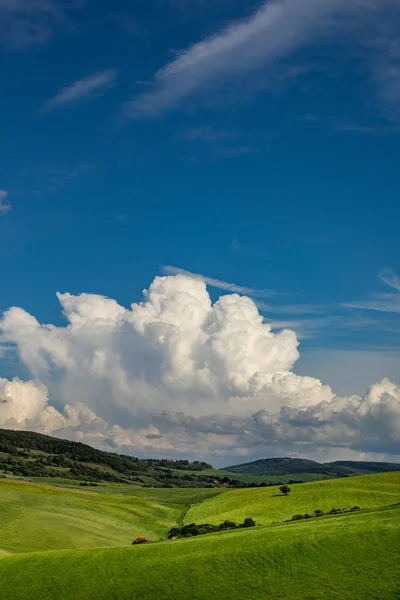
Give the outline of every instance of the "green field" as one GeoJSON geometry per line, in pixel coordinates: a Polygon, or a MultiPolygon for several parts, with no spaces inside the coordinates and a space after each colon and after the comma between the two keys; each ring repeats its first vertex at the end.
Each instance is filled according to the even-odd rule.
{"type": "Polygon", "coordinates": [[[288,497],[280,495],[278,487],[234,490],[213,489],[143,488],[127,485],[106,485],[84,491],[71,482],[64,488],[13,481],[0,481],[0,600],[137,600],[208,600],[213,597],[223,600],[249,599],[350,600],[400,600],[400,472],[294,485],[288,497]],[[249,516],[255,518],[258,527],[171,541],[165,539],[169,528],[177,524],[193,522],[219,523],[227,518],[238,522],[249,516]],[[364,510],[336,516],[328,516],[292,523],[282,522],[294,514],[323,509],[350,507],[357,504],[364,510]],[[132,547],[130,543],[135,535],[149,535],[155,543],[132,547]]]}
{"type": "Polygon", "coordinates": [[[198,523],[208,522],[212,524],[218,524],[227,519],[241,523],[245,517],[253,517],[258,524],[267,524],[283,521],[290,518],[297,513],[311,513],[316,509],[327,511],[333,508],[349,508],[354,505],[358,505],[364,508],[370,508],[389,505],[400,502],[400,472],[385,474],[362,476],[303,484],[290,485],[291,493],[287,496],[282,496],[278,488],[265,488],[234,490],[191,507],[185,518],[185,524],[193,522],[198,523]]]}
{"type": "Polygon", "coordinates": [[[218,490],[142,488],[133,486],[104,486],[91,491],[61,488],[13,481],[8,482],[0,481],[0,549],[10,552],[36,551],[69,548],[129,545],[135,535],[144,535],[154,539],[165,537],[169,529],[181,519],[188,506],[222,492],[218,490]]]}
{"type": "Polygon", "coordinates": [[[85,599],[152,600],[186,599],[207,600],[213,598],[258,600],[262,598],[274,600],[282,599],[333,600],[399,600],[400,582],[398,560],[400,549],[400,507],[393,507],[334,517],[328,517],[304,522],[217,534],[172,542],[161,542],[140,547],[51,552],[0,557],[0,585],[2,600],[50,600],[54,598],[65,600],[85,599]]]}

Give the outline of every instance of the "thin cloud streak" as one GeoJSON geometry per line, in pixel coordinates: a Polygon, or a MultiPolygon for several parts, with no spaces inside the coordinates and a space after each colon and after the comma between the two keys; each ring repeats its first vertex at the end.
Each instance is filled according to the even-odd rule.
{"type": "Polygon", "coordinates": [[[249,295],[255,297],[264,298],[276,296],[276,292],[272,290],[261,290],[239,285],[221,280],[205,276],[201,274],[195,273],[170,265],[164,265],[162,269],[163,274],[170,275],[184,275],[184,276],[203,281],[208,285],[215,288],[234,293],[249,295]]]}
{"type": "Polygon", "coordinates": [[[102,91],[112,86],[115,82],[117,75],[117,70],[104,70],[106,71],[98,72],[79,80],[64,88],[54,97],[45,103],[44,110],[47,112],[56,108],[76,103],[78,101],[90,99],[102,91]]]}
{"type": "Polygon", "coordinates": [[[385,269],[385,270],[381,272],[379,276],[382,281],[387,285],[400,292],[400,279],[398,275],[391,269],[385,269]]]}
{"type": "Polygon", "coordinates": [[[11,211],[11,204],[8,202],[4,202],[7,198],[9,193],[5,190],[0,190],[0,215],[4,215],[11,211]]]}
{"type": "Polygon", "coordinates": [[[345,303],[341,305],[346,308],[351,308],[381,312],[390,313],[400,313],[400,304],[399,300],[394,302],[388,301],[389,302],[377,301],[361,301],[359,302],[345,303]]]}
{"type": "Polygon", "coordinates": [[[273,314],[300,315],[318,315],[324,312],[323,308],[321,306],[314,304],[297,304],[276,306],[260,301],[256,301],[256,304],[259,309],[273,314]]]}
{"type": "Polygon", "coordinates": [[[383,293],[373,293],[371,299],[351,302],[342,304],[343,307],[374,311],[386,313],[400,313],[400,292],[400,279],[397,274],[391,269],[385,269],[379,274],[379,278],[384,284],[393,289],[397,292],[383,293]]]}

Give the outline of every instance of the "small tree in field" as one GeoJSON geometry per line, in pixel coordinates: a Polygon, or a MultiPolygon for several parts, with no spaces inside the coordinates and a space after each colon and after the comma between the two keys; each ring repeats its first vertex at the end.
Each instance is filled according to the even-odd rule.
{"type": "Polygon", "coordinates": [[[285,495],[286,497],[290,491],[291,491],[289,486],[285,485],[281,486],[280,489],[281,493],[285,495]]]}

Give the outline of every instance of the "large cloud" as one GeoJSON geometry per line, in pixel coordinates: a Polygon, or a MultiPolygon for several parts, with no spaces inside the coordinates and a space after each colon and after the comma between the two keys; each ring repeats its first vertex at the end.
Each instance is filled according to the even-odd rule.
{"type": "Polygon", "coordinates": [[[182,275],[156,278],[141,302],[126,309],[113,300],[101,296],[57,294],[67,321],[66,327],[43,325],[21,308],[12,308],[5,313],[0,324],[5,341],[15,345],[21,359],[35,381],[1,380],[0,426],[28,428],[85,440],[103,447],[118,447],[134,452],[218,455],[268,453],[284,448],[292,452],[311,451],[320,448],[347,448],[361,452],[400,453],[400,389],[386,379],[372,386],[363,397],[339,398],[316,378],[296,376],[291,370],[298,357],[298,342],[294,332],[285,330],[275,334],[260,315],[252,299],[234,294],[223,296],[213,305],[203,281],[182,275]]]}

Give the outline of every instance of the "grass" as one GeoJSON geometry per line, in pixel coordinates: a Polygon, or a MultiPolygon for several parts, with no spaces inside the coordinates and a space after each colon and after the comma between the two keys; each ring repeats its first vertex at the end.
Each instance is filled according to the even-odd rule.
{"type": "Polygon", "coordinates": [[[0,587],[2,600],[76,600],[94,600],[100,598],[107,600],[171,600],[208,600],[215,597],[224,600],[258,600],[264,598],[271,600],[322,600],[397,600],[400,596],[400,576],[398,562],[400,550],[400,507],[389,507],[353,514],[322,518],[304,522],[262,527],[168,542],[162,542],[135,547],[49,552],[0,557],[0,587]]]}
{"type": "Polygon", "coordinates": [[[281,495],[278,488],[259,488],[234,490],[214,489],[145,488],[120,484],[105,484],[93,489],[83,489],[71,481],[63,487],[0,479],[0,600],[99,600],[188,600],[208,600],[215,597],[221,600],[257,600],[265,598],[273,600],[400,600],[400,472],[293,485],[287,497],[281,495]],[[226,519],[241,522],[247,516],[254,518],[260,526],[174,541],[165,540],[169,528],[177,524],[209,522],[217,524],[226,519]],[[283,523],[294,514],[357,505],[365,509],[354,513],[323,517],[292,523],[283,523]],[[131,541],[137,535],[146,535],[156,542],[132,548],[131,541]]]}
{"type": "Polygon", "coordinates": [[[183,474],[202,475],[221,478],[225,477],[247,483],[253,482],[258,483],[267,482],[276,483],[280,482],[287,483],[291,480],[306,482],[318,481],[319,480],[333,479],[333,476],[315,473],[301,473],[278,475],[267,475],[263,476],[255,475],[249,475],[232,472],[224,470],[212,469],[205,469],[201,471],[185,470],[180,470],[172,469],[173,472],[181,475],[183,474]]]}
{"type": "Polygon", "coordinates": [[[220,490],[140,488],[133,486],[115,485],[84,489],[62,488],[21,482],[0,480],[0,550],[11,552],[37,551],[70,548],[128,545],[136,535],[144,535],[154,539],[165,537],[169,529],[182,519],[189,506],[222,492],[220,490]]]}
{"type": "Polygon", "coordinates": [[[245,517],[252,517],[259,524],[265,524],[283,521],[290,518],[297,513],[311,513],[316,509],[329,510],[333,508],[349,508],[354,505],[358,505],[365,509],[393,504],[400,501],[400,472],[386,474],[372,475],[295,485],[290,486],[291,490],[288,496],[282,496],[278,488],[265,488],[232,490],[191,507],[185,518],[185,525],[192,522],[218,524],[227,519],[237,522],[242,522],[245,517]]]}

